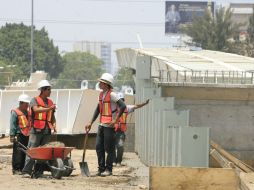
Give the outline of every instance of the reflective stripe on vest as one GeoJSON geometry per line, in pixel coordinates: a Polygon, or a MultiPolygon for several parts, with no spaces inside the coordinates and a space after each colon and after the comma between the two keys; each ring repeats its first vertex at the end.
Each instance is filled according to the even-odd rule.
{"type": "Polygon", "coordinates": [[[30,115],[29,117],[30,112],[28,110],[28,116],[26,116],[22,111],[21,112],[18,108],[14,110],[18,117],[18,123],[21,133],[25,136],[29,136],[30,131],[31,127],[30,126],[30,120],[29,122],[30,115]]]}
{"type": "MultiPolygon", "coordinates": [[[[52,110],[51,110],[47,112],[37,113],[35,113],[33,126],[35,127],[33,128],[40,129],[44,129],[46,125],[46,120],[48,124],[48,125],[52,130],[53,128],[51,121],[52,115],[52,110]]],[[[52,106],[53,104],[52,100],[51,100],[48,98],[47,97],[48,106],[46,106],[42,98],[38,96],[34,98],[36,99],[39,109],[40,108],[46,108],[52,106]]]]}
{"type": "Polygon", "coordinates": [[[111,99],[110,95],[112,91],[112,89],[110,89],[105,96],[103,100],[103,92],[100,93],[99,100],[100,119],[100,123],[110,123],[112,120],[112,114],[111,103],[111,99]]]}
{"type": "MultiPolygon", "coordinates": [[[[124,132],[126,132],[126,125],[128,113],[128,109],[126,107],[122,115],[119,119],[119,121],[116,125],[115,123],[115,131],[117,131],[120,125],[120,130],[124,132]]],[[[117,114],[118,116],[119,109],[117,109],[117,114]]]]}

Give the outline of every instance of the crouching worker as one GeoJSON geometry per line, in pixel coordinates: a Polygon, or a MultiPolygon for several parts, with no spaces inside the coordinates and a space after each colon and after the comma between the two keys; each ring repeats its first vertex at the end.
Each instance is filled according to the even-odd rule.
{"type": "MultiPolygon", "coordinates": [[[[125,108],[124,112],[117,123],[115,125],[115,133],[116,131],[115,138],[115,152],[114,161],[116,165],[121,166],[122,158],[123,160],[124,146],[126,136],[125,133],[127,128],[126,125],[128,113],[129,114],[133,112],[137,109],[142,107],[148,104],[149,103],[149,99],[145,102],[141,104],[131,105],[126,105],[126,110],[125,108]]],[[[124,103],[125,101],[123,93],[118,93],[118,99],[122,100],[124,103]]],[[[117,109],[117,114],[119,111],[119,109],[117,109]]]]}
{"type": "Polygon", "coordinates": [[[30,113],[29,108],[30,98],[29,96],[25,94],[21,94],[18,99],[19,105],[19,107],[11,111],[10,124],[10,142],[13,143],[12,164],[12,169],[13,175],[17,174],[21,174],[25,161],[25,153],[20,150],[19,151],[19,146],[18,142],[26,146],[28,145],[29,136],[30,128],[30,113]]]}
{"type": "Polygon", "coordinates": [[[100,123],[98,127],[98,130],[96,138],[96,149],[98,160],[98,171],[97,176],[108,176],[112,175],[113,161],[114,157],[115,145],[115,135],[114,126],[118,121],[124,111],[126,107],[123,101],[119,99],[116,94],[112,90],[113,76],[108,73],[104,73],[99,80],[99,86],[102,90],[99,96],[99,102],[96,108],[92,119],[90,123],[86,125],[86,131],[90,130],[93,123],[100,113],[100,123]],[[119,107],[119,111],[116,115],[116,109],[117,105],[119,107]],[[105,162],[105,152],[107,153],[107,157],[105,162]]]}
{"type": "MultiPolygon", "coordinates": [[[[38,89],[40,92],[39,96],[35,97],[32,99],[30,104],[32,113],[31,122],[32,127],[30,133],[29,141],[28,144],[28,148],[32,148],[42,146],[48,143],[50,139],[51,135],[51,132],[56,132],[56,122],[54,114],[56,106],[52,101],[53,100],[49,99],[51,92],[51,87],[50,83],[46,80],[41,80],[38,85],[38,89]]],[[[29,157],[27,155],[25,165],[22,171],[22,173],[27,175],[28,174],[32,176],[30,177],[36,178],[40,177],[43,173],[43,164],[37,163],[35,168],[34,166],[35,162],[35,161],[29,157]]]]}

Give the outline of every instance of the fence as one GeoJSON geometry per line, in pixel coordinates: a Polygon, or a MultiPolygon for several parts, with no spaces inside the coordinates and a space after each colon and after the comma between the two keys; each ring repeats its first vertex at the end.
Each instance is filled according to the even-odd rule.
{"type": "Polygon", "coordinates": [[[159,82],[166,83],[195,83],[214,84],[254,84],[254,71],[212,71],[184,70],[159,70],[159,82]]]}

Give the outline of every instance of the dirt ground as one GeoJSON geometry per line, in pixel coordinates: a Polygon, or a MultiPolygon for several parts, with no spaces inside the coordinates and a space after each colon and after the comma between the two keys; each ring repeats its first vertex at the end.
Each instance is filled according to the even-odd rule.
{"type": "MultiPolygon", "coordinates": [[[[9,147],[10,145],[8,137],[3,139],[0,139],[0,190],[23,190],[21,189],[30,190],[38,189],[41,190],[53,190],[57,189],[66,190],[79,190],[84,189],[88,190],[92,189],[101,190],[127,190],[148,189],[148,184],[149,182],[148,177],[149,169],[141,163],[138,157],[135,153],[125,153],[123,162],[124,166],[118,167],[113,167],[113,176],[105,177],[82,177],[80,172],[79,163],[82,158],[82,150],[76,150],[76,149],[72,151],[72,160],[76,169],[73,172],[70,177],[63,177],[59,180],[51,178],[51,173],[45,171],[42,178],[36,179],[26,178],[21,175],[12,175],[11,163],[11,159],[12,149],[9,147]]],[[[87,150],[86,155],[86,159],[91,174],[95,174],[97,170],[97,159],[95,150],[87,150]]]]}

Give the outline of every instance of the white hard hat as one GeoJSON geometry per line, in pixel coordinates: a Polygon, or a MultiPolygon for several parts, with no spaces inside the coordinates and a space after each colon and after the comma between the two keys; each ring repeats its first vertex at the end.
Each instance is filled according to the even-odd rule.
{"type": "Polygon", "coordinates": [[[25,94],[22,94],[18,97],[18,101],[21,102],[30,103],[30,99],[29,95],[25,94]]]}
{"type": "Polygon", "coordinates": [[[103,73],[99,80],[99,81],[107,84],[111,86],[112,86],[113,82],[113,75],[112,75],[108,73],[103,73]]]}
{"type": "Polygon", "coordinates": [[[124,94],[120,92],[117,94],[118,99],[124,99],[124,94]]]}
{"type": "Polygon", "coordinates": [[[43,87],[45,87],[50,86],[51,88],[51,84],[47,81],[49,80],[41,80],[38,84],[38,90],[39,90],[43,87]]]}

